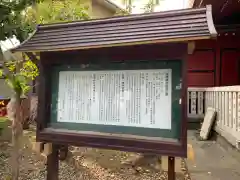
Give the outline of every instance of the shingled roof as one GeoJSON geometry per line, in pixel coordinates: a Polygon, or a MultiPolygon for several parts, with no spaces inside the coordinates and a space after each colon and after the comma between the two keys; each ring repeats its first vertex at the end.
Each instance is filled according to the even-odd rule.
{"type": "Polygon", "coordinates": [[[177,10],[165,12],[161,12],[128,16],[94,20],[74,22],[42,25],[38,25],[36,31],[33,35],[13,51],[31,52],[54,51],[58,51],[105,47],[139,44],[161,43],[168,42],[176,42],[194,40],[211,38],[217,35],[212,18],[211,6],[209,5],[205,8],[195,9],[177,10]]]}

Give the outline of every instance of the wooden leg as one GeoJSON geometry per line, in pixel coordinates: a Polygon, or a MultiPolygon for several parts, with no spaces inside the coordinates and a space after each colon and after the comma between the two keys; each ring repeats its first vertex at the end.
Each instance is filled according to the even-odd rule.
{"type": "Polygon", "coordinates": [[[168,180],[175,180],[175,158],[173,157],[168,157],[168,180]]]}
{"type": "Polygon", "coordinates": [[[58,176],[59,162],[59,149],[58,145],[53,144],[52,147],[52,152],[51,154],[47,156],[47,180],[58,180],[58,176]]]}

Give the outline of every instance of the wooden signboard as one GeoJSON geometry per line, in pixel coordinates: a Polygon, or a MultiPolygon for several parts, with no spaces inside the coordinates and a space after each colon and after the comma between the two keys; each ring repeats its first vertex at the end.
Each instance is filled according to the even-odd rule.
{"type": "MultiPolygon", "coordinates": [[[[39,97],[37,141],[53,144],[52,153],[49,157],[49,166],[54,167],[54,164],[50,157],[54,156],[54,148],[58,145],[67,145],[82,146],[148,153],[164,155],[171,157],[169,160],[174,161],[174,157],[186,157],[186,111],[185,107],[186,87],[185,81],[186,75],[186,63],[185,58],[187,51],[187,44],[183,43],[180,44],[139,46],[103,49],[95,50],[97,49],[71,52],[49,52],[41,53],[39,85],[38,91],[39,97]],[[173,53],[167,53],[174,47],[180,50],[173,53]],[[84,57],[85,61],[79,61],[78,57],[84,57]],[[156,53],[160,48],[164,51],[156,53]],[[104,53],[110,50],[111,53],[104,53]]],[[[169,164],[174,172],[174,162],[169,164]]],[[[48,172],[55,172],[52,168],[48,172]]]]}
{"type": "Polygon", "coordinates": [[[186,106],[186,76],[187,72],[186,59],[188,48],[188,42],[203,39],[208,39],[217,35],[213,23],[210,5],[205,8],[181,10],[165,12],[144,14],[95,20],[45,25],[39,25],[34,35],[16,49],[16,51],[27,52],[40,52],[40,59],[39,63],[40,73],[38,80],[38,95],[39,101],[38,106],[37,141],[52,143],[52,153],[48,158],[48,180],[54,180],[58,178],[53,172],[57,171],[57,145],[64,145],[85,146],[148,153],[154,153],[169,156],[170,175],[169,179],[174,179],[174,156],[186,157],[187,153],[186,106]]]}
{"type": "MultiPolygon", "coordinates": [[[[48,83],[47,93],[44,95],[51,105],[50,109],[45,109],[45,114],[50,114],[43,119],[48,119],[47,124],[43,123],[45,127],[39,130],[39,140],[64,144],[71,144],[81,146],[87,146],[116,149],[121,150],[154,153],[176,156],[186,156],[186,145],[184,132],[185,124],[182,117],[185,115],[181,101],[184,101],[185,88],[183,90],[183,67],[184,61],[181,59],[176,59],[165,60],[158,59],[151,60],[112,62],[104,63],[100,62],[80,64],[67,64],[51,65],[51,69],[45,79],[48,83]],[[50,97],[46,97],[49,93],[50,97]]],[[[42,109],[40,100],[40,110],[42,109]]]]}
{"type": "Polygon", "coordinates": [[[154,54],[159,47],[168,51],[168,47],[163,45],[153,46],[144,46],[128,47],[129,53],[121,54],[125,48],[112,48],[112,53],[118,56],[110,59],[111,55],[104,55],[98,60],[103,50],[92,50],[73,53],[41,53],[41,70],[39,94],[39,108],[37,140],[43,142],[58,145],[65,145],[84,146],[138,152],[159,154],[174,157],[186,157],[186,124],[185,97],[186,93],[185,76],[186,74],[184,57],[187,51],[187,44],[173,45],[169,46],[172,47],[178,47],[179,52],[166,55],[160,53],[154,54]],[[88,60],[82,63],[77,61],[77,57],[87,57],[88,52],[95,52],[88,60]],[[147,58],[137,51],[143,48],[152,55],[147,58]],[[118,60],[121,59],[127,59],[131,51],[132,57],[128,60],[118,60]],[[71,59],[66,63],[65,58],[71,59]]]}

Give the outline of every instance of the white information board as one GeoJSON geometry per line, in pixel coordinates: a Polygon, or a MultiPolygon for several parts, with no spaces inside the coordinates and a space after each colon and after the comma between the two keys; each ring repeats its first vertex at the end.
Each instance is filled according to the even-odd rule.
{"type": "Polygon", "coordinates": [[[106,71],[63,71],[59,72],[59,79],[57,113],[57,121],[60,122],[81,123],[124,126],[137,127],[167,129],[171,129],[171,88],[172,76],[171,69],[152,69],[150,70],[128,70],[106,71]]]}

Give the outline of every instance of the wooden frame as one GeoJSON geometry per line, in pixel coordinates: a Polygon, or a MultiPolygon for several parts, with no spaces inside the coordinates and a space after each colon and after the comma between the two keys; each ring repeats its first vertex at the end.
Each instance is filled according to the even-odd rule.
{"type": "Polygon", "coordinates": [[[187,70],[186,65],[187,47],[187,43],[170,43],[168,44],[142,45],[138,46],[116,47],[75,51],[57,52],[44,52],[40,54],[41,59],[40,64],[39,89],[38,93],[39,99],[37,126],[37,141],[46,142],[50,142],[54,144],[82,146],[87,146],[101,148],[148,153],[155,153],[163,155],[187,157],[187,129],[186,106],[187,84],[186,80],[187,70]],[[48,128],[48,124],[50,121],[51,93],[51,80],[50,75],[51,71],[51,67],[62,64],[67,61],[68,64],[77,64],[86,63],[93,58],[107,58],[113,61],[121,61],[125,59],[137,60],[147,58],[150,60],[157,59],[181,59],[183,64],[182,73],[183,78],[182,91],[182,108],[181,110],[182,118],[180,137],[178,142],[171,142],[158,140],[138,139],[127,137],[121,137],[109,135],[97,135],[94,133],[75,133],[72,131],[61,131],[48,128]],[[84,60],[80,62],[79,57],[84,60]]]}

